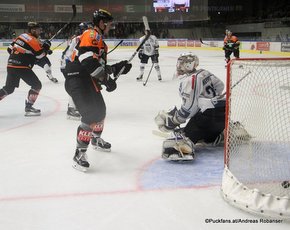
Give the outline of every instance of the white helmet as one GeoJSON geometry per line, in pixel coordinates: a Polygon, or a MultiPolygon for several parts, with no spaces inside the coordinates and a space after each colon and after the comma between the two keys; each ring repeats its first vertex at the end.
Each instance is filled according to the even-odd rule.
{"type": "Polygon", "coordinates": [[[182,74],[189,73],[193,72],[199,64],[199,59],[197,56],[190,52],[186,52],[188,53],[182,53],[179,57],[177,61],[176,70],[178,74],[182,74]]]}

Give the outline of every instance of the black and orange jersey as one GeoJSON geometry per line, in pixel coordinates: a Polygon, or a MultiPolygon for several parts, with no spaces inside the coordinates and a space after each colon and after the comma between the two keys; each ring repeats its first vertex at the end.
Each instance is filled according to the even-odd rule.
{"type": "Polygon", "coordinates": [[[239,44],[240,43],[237,37],[235,36],[225,36],[224,41],[224,45],[225,45],[229,43],[235,43],[239,44]]]}
{"type": "Polygon", "coordinates": [[[19,36],[11,43],[10,48],[11,51],[10,54],[7,67],[14,68],[32,68],[35,63],[36,60],[39,59],[43,58],[46,54],[44,51],[40,42],[37,38],[28,33],[24,33],[19,36]]]}
{"type": "Polygon", "coordinates": [[[83,67],[85,68],[92,77],[94,77],[98,78],[98,75],[102,75],[104,71],[105,66],[107,62],[107,54],[108,48],[104,41],[104,37],[98,33],[95,29],[88,29],[79,37],[78,54],[78,59],[83,67]]]}

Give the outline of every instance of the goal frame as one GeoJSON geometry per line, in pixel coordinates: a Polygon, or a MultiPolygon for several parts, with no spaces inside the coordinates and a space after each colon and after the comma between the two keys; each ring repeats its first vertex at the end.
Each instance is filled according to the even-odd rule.
{"type": "Polygon", "coordinates": [[[225,129],[224,136],[225,134],[224,153],[224,168],[222,184],[221,189],[221,193],[224,199],[230,204],[238,208],[251,213],[270,218],[283,219],[289,221],[290,219],[290,196],[277,196],[270,194],[266,194],[262,192],[257,189],[253,189],[249,188],[240,182],[235,176],[229,169],[229,163],[230,154],[228,149],[229,143],[228,135],[229,125],[229,117],[231,90],[238,84],[231,86],[231,66],[240,62],[247,61],[289,61],[289,69],[290,67],[290,58],[286,57],[279,58],[247,58],[233,59],[228,63],[226,73],[227,74],[226,81],[227,81],[226,88],[226,106],[225,129]]]}

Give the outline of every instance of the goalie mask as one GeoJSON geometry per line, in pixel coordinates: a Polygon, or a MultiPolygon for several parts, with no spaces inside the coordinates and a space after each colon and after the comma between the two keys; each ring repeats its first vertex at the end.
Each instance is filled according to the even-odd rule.
{"type": "Polygon", "coordinates": [[[177,74],[180,75],[190,73],[194,71],[199,64],[199,59],[197,56],[190,52],[186,53],[181,54],[177,61],[176,70],[177,74]]]}

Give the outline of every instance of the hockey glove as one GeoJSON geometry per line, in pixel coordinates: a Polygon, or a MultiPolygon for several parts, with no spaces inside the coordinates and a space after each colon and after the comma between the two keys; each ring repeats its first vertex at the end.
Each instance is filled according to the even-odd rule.
{"type": "Polygon", "coordinates": [[[238,49],[240,44],[238,43],[234,43],[233,46],[234,49],[238,49]]]}
{"type": "Polygon", "coordinates": [[[53,51],[49,49],[48,51],[47,49],[47,54],[50,55],[54,52],[53,51]]]}
{"type": "Polygon", "coordinates": [[[175,123],[175,122],[173,118],[174,117],[166,117],[165,122],[164,128],[167,130],[171,131],[175,129],[176,127],[180,125],[181,124],[175,123]]]}
{"type": "Polygon", "coordinates": [[[111,72],[115,75],[113,76],[117,76],[120,71],[123,67],[125,67],[124,72],[123,70],[122,74],[126,74],[131,70],[132,66],[132,65],[130,62],[129,64],[127,60],[125,60],[120,62],[119,62],[110,66],[111,68],[111,72]]]}
{"type": "Polygon", "coordinates": [[[49,40],[45,40],[42,45],[42,48],[46,51],[48,51],[49,50],[51,46],[51,42],[49,40]]]}
{"type": "Polygon", "coordinates": [[[103,84],[106,86],[106,91],[110,92],[114,91],[117,87],[116,81],[115,81],[108,75],[109,76],[105,79],[104,80],[102,83],[103,84]]]}
{"type": "Polygon", "coordinates": [[[7,51],[10,55],[12,52],[12,48],[10,46],[7,48],[7,51]]]}
{"type": "Polygon", "coordinates": [[[141,60],[143,57],[143,51],[141,49],[138,54],[139,59],[141,60]]]}
{"type": "Polygon", "coordinates": [[[15,43],[14,41],[8,46],[7,51],[10,55],[11,54],[13,50],[13,47],[15,43]]]}
{"type": "Polygon", "coordinates": [[[160,131],[165,132],[169,132],[173,130],[178,126],[181,124],[176,121],[175,121],[174,117],[175,113],[177,109],[175,107],[174,109],[168,112],[162,111],[159,112],[157,116],[156,116],[154,120],[158,127],[160,131]],[[173,114],[174,112],[174,115],[173,114]]]}
{"type": "Polygon", "coordinates": [[[159,56],[159,51],[160,50],[156,49],[154,50],[154,54],[156,57],[157,59],[159,56]]]}

